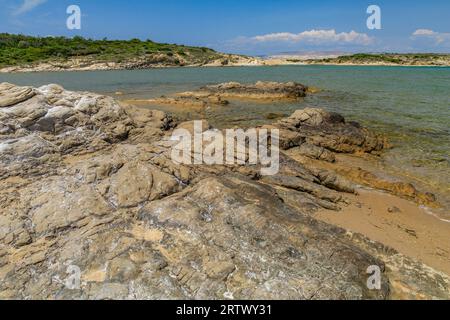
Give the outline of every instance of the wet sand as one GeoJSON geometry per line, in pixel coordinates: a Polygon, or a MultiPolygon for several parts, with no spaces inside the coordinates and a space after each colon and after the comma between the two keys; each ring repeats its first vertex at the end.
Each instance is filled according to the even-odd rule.
{"type": "Polygon", "coordinates": [[[382,192],[366,188],[358,190],[358,195],[348,195],[352,203],[340,212],[321,210],[316,217],[323,221],[366,236],[372,240],[377,241],[395,249],[403,254],[416,259],[438,270],[450,275],[450,222],[446,222],[432,215],[430,210],[407,200],[382,192]]]}

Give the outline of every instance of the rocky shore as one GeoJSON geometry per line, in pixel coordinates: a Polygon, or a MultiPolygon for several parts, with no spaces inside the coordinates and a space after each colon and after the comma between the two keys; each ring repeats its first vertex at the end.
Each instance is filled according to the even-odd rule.
{"type": "Polygon", "coordinates": [[[129,103],[163,105],[180,107],[185,108],[202,108],[218,106],[226,106],[230,104],[230,100],[253,100],[262,103],[266,103],[295,100],[303,98],[309,93],[315,92],[316,88],[309,88],[301,84],[293,82],[282,83],[276,82],[265,82],[261,81],[254,84],[243,84],[236,82],[231,82],[214,85],[205,86],[194,91],[177,93],[171,97],[163,96],[158,98],[142,100],[128,100],[129,103]]]}
{"type": "MultiPolygon", "coordinates": [[[[163,112],[123,105],[112,98],[88,92],[70,92],[57,85],[49,85],[38,88],[22,87],[2,82],[0,92],[0,299],[413,299],[450,299],[450,276],[365,236],[321,221],[316,216],[322,209],[336,213],[352,204],[361,183],[422,204],[434,204],[433,196],[416,190],[413,186],[387,181],[385,186],[374,183],[384,180],[370,173],[354,176],[334,167],[341,155],[380,154],[388,145],[386,140],[337,114],[318,109],[303,109],[264,128],[278,128],[281,133],[280,173],[261,178],[258,166],[194,166],[174,164],[170,156],[173,143],[170,138],[174,129],[191,127],[191,123],[178,123],[163,112]],[[367,285],[369,266],[378,266],[382,271],[381,290],[370,290],[367,285]],[[75,268],[81,272],[80,286],[74,289],[67,286],[68,270],[75,268]]],[[[214,86],[203,89],[208,99],[212,96],[243,97],[242,85],[214,86]]],[[[297,99],[307,92],[306,86],[291,85],[295,90],[281,91],[272,83],[272,90],[263,90],[272,99],[280,98],[280,94],[297,99]]]]}
{"type": "Polygon", "coordinates": [[[183,56],[176,55],[158,54],[145,58],[135,58],[120,62],[99,60],[88,58],[75,58],[63,61],[47,61],[31,64],[24,64],[11,66],[7,66],[0,68],[0,73],[54,72],[73,71],[94,71],[117,70],[142,70],[156,68],[183,67],[233,67],[256,66],[275,66],[298,65],[365,66],[392,66],[415,67],[446,67],[450,66],[450,59],[449,55],[438,55],[435,57],[414,59],[410,57],[414,55],[401,56],[395,59],[382,57],[382,58],[361,59],[348,56],[331,59],[317,59],[301,60],[289,58],[269,58],[265,59],[257,57],[244,56],[218,53],[218,56],[213,59],[201,62],[193,61],[183,56]]]}
{"type": "Polygon", "coordinates": [[[44,61],[39,63],[8,66],[0,68],[0,73],[15,73],[38,72],[85,71],[124,70],[139,70],[155,68],[186,67],[222,67],[245,66],[254,66],[263,65],[261,59],[257,58],[236,55],[218,54],[212,59],[200,62],[194,61],[188,57],[179,55],[157,54],[144,58],[135,58],[120,62],[112,61],[97,60],[92,58],[75,58],[62,61],[55,60],[53,61],[44,61]]]}

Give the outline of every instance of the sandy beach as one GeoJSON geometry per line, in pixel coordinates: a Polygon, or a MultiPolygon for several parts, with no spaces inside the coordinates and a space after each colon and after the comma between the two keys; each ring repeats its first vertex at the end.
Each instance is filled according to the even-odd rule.
{"type": "Polygon", "coordinates": [[[344,208],[338,213],[325,210],[320,211],[316,217],[321,220],[338,226],[350,231],[362,234],[374,241],[382,243],[406,255],[414,258],[440,271],[450,274],[450,222],[446,222],[431,214],[430,210],[404,199],[383,192],[362,188],[358,190],[358,195],[350,196],[352,204],[344,208]]]}
{"type": "MultiPolygon", "coordinates": [[[[343,228],[351,232],[358,233],[372,240],[376,241],[405,255],[416,259],[445,273],[450,275],[450,222],[448,218],[447,209],[437,202],[423,203],[420,196],[413,198],[403,183],[412,183],[403,176],[399,177],[390,172],[380,158],[364,155],[342,155],[337,155],[335,163],[314,160],[303,156],[296,156],[295,159],[312,168],[321,168],[338,172],[351,181],[359,184],[355,195],[347,195],[349,204],[342,207],[340,212],[325,210],[320,210],[315,217],[323,221],[343,228]],[[354,172],[370,172],[369,178],[361,179],[361,175],[354,172]],[[393,187],[400,182],[400,188],[393,187]]],[[[413,182],[418,189],[413,194],[418,195],[428,187],[413,182]]]]}

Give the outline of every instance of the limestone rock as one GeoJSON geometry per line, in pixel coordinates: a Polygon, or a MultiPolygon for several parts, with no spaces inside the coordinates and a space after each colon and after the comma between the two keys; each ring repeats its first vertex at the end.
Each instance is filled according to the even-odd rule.
{"type": "Polygon", "coordinates": [[[268,99],[296,99],[305,97],[307,92],[307,87],[301,84],[293,82],[282,83],[274,82],[264,82],[260,81],[254,84],[243,84],[235,82],[224,83],[216,85],[212,85],[200,88],[199,92],[204,92],[217,95],[222,97],[237,98],[268,99]]]}
{"type": "Polygon", "coordinates": [[[307,108],[302,110],[298,110],[290,117],[280,120],[275,126],[285,130],[293,131],[304,137],[309,144],[324,148],[334,152],[343,153],[355,153],[359,152],[378,153],[390,146],[384,137],[374,134],[354,123],[347,123],[341,115],[327,112],[321,109],[315,109],[307,108]]]}
{"type": "MultiPolygon", "coordinates": [[[[345,193],[354,191],[353,185],[333,172],[310,169],[290,157],[288,151],[296,150],[312,158],[331,160],[326,154],[335,150],[345,152],[378,150],[384,145],[362,129],[324,112],[310,113],[306,120],[299,111],[295,118],[273,125],[287,134],[280,158],[280,173],[276,176],[260,178],[257,166],[192,166],[175,164],[170,157],[171,147],[167,139],[176,125],[170,117],[159,111],[142,110],[120,104],[111,98],[89,93],[68,92],[55,84],[32,90],[36,93],[24,101],[17,101],[0,109],[0,297],[4,299],[330,299],[386,299],[400,297],[450,299],[448,276],[362,237],[316,220],[313,213],[320,208],[338,210],[345,200],[345,193]],[[367,267],[378,265],[383,270],[381,291],[367,289],[367,267]],[[80,270],[80,288],[67,287],[68,270],[80,270]]],[[[273,84],[258,84],[261,88],[277,93],[280,88],[273,84]]],[[[286,91],[295,96],[302,88],[291,84],[286,91]]],[[[239,85],[231,84],[222,89],[241,91],[239,85]]],[[[178,126],[193,131],[191,122],[178,126]]],[[[15,87],[8,87],[11,92],[21,91],[15,87]]]]}
{"type": "Polygon", "coordinates": [[[0,108],[10,106],[27,100],[34,96],[37,93],[30,87],[20,87],[7,83],[0,83],[0,108]]]}

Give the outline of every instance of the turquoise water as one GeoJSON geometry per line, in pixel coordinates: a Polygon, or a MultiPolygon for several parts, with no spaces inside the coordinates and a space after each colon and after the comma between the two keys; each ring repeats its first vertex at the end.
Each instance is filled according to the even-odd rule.
{"type": "Polygon", "coordinates": [[[308,96],[305,100],[293,103],[259,105],[250,103],[235,102],[230,106],[205,110],[200,113],[178,113],[181,118],[207,117],[213,125],[220,127],[231,126],[246,127],[271,122],[266,116],[270,113],[290,114],[297,109],[309,106],[319,107],[344,114],[348,119],[357,120],[372,129],[386,134],[396,147],[384,156],[385,162],[394,170],[398,170],[421,181],[428,188],[444,196],[444,202],[448,201],[450,190],[450,68],[325,66],[281,66],[275,67],[197,68],[152,69],[152,70],[13,74],[0,74],[0,81],[6,81],[18,84],[38,86],[50,83],[62,84],[66,89],[91,91],[114,95],[118,91],[125,93],[119,99],[147,98],[195,89],[203,85],[231,81],[246,82],[250,83],[261,80],[270,81],[295,81],[322,89],[320,93],[308,96]]]}

